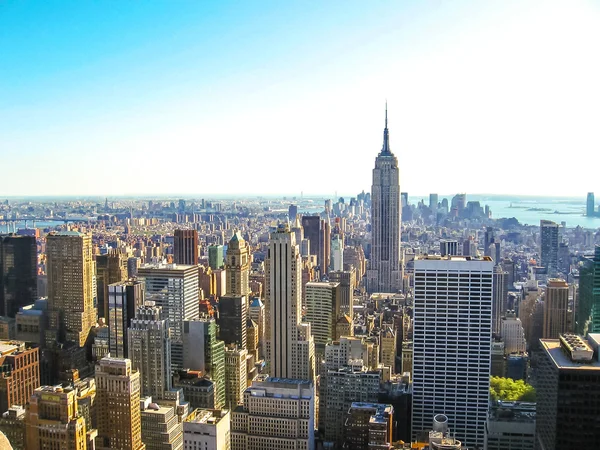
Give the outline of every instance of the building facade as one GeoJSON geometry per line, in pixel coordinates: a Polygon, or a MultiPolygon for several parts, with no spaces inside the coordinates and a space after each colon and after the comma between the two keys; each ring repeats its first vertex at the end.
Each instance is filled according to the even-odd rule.
{"type": "Polygon", "coordinates": [[[341,287],[340,283],[330,282],[310,282],[305,284],[306,307],[306,321],[311,324],[311,329],[315,344],[315,350],[318,355],[324,355],[325,345],[329,342],[334,340],[336,336],[336,331],[337,321],[340,316],[341,302],[341,287]]]}
{"type": "Polygon", "coordinates": [[[127,359],[104,357],[96,367],[96,402],[98,426],[98,435],[96,439],[96,449],[101,450],[117,449],[128,450],[144,450],[145,446],[141,440],[140,379],[140,374],[132,369],[131,361],[127,359]]]}
{"type": "Polygon", "coordinates": [[[314,342],[311,331],[310,324],[301,323],[302,278],[300,253],[295,241],[295,236],[290,230],[288,224],[281,224],[270,235],[268,255],[266,262],[266,333],[268,373],[277,378],[308,379],[313,381],[315,368],[314,342]]]}
{"type": "Polygon", "coordinates": [[[428,429],[436,412],[452,411],[450,427],[459,439],[468,446],[483,446],[488,407],[490,378],[492,325],[493,265],[491,258],[475,259],[468,257],[447,257],[423,256],[414,260],[415,283],[414,302],[412,436],[428,429]]]}
{"type": "Polygon", "coordinates": [[[246,301],[250,295],[249,278],[251,262],[250,247],[237,230],[229,242],[226,254],[226,295],[237,296],[246,296],[246,301]]]}
{"type": "Polygon", "coordinates": [[[174,249],[173,260],[175,264],[191,265],[198,266],[198,257],[199,253],[198,248],[198,234],[197,230],[192,230],[176,229],[174,232],[174,244],[173,251],[174,249]]]}
{"type": "Polygon", "coordinates": [[[383,143],[382,149],[376,158],[371,193],[371,255],[367,272],[367,285],[369,293],[380,292],[398,292],[402,287],[402,277],[400,247],[401,237],[401,207],[398,163],[397,159],[390,150],[387,122],[387,105],[383,143]]]}
{"type": "Polygon", "coordinates": [[[136,280],[116,283],[108,286],[108,316],[107,316],[109,328],[109,349],[111,356],[119,358],[128,358],[128,343],[127,330],[130,326],[132,320],[135,316],[136,310],[144,304],[145,292],[145,284],[140,281],[136,280]]]}
{"type": "Polygon", "coordinates": [[[37,249],[36,238],[32,236],[0,235],[0,316],[15,317],[20,308],[34,303],[37,298],[37,249]]]}
{"type": "Polygon", "coordinates": [[[131,325],[128,330],[128,336],[129,358],[131,362],[132,369],[139,372],[141,384],[141,395],[150,396],[156,399],[163,399],[166,391],[171,390],[172,377],[171,356],[171,345],[169,321],[163,318],[162,308],[155,306],[152,302],[148,302],[143,306],[139,307],[136,312],[136,317],[131,321],[131,325]]]}
{"type": "Polygon", "coordinates": [[[267,448],[291,450],[311,450],[315,449],[314,434],[314,387],[310,381],[275,378],[256,381],[245,391],[243,405],[239,406],[232,412],[231,425],[231,450],[261,450],[267,448]]]}
{"type": "Polygon", "coordinates": [[[543,313],[543,325],[542,338],[551,339],[558,339],[558,335],[571,331],[569,328],[570,324],[569,297],[569,286],[563,279],[549,279],[545,294],[543,313]]]}
{"type": "Polygon", "coordinates": [[[231,450],[231,426],[230,422],[231,416],[230,410],[196,409],[190,413],[183,423],[184,437],[184,448],[187,450],[231,450]]]}
{"type": "Polygon", "coordinates": [[[558,257],[559,235],[559,225],[554,222],[546,220],[540,220],[540,246],[541,264],[546,270],[549,275],[552,276],[556,274],[558,267],[558,257]]]}

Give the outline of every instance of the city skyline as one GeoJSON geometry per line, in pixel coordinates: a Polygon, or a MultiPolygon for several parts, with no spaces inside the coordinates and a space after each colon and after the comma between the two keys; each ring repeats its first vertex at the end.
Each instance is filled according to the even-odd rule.
{"type": "Polygon", "coordinates": [[[225,172],[210,169],[228,161],[228,176],[251,177],[246,193],[303,192],[354,192],[369,188],[370,172],[355,167],[371,167],[379,149],[384,100],[389,99],[391,129],[406,192],[438,191],[580,195],[596,190],[585,177],[569,177],[569,183],[555,183],[565,169],[554,161],[567,151],[592,152],[599,144],[592,125],[597,122],[600,64],[586,55],[598,53],[600,15],[597,4],[548,2],[485,4],[467,1],[432,7],[404,2],[379,2],[364,8],[334,2],[308,9],[293,3],[275,8],[206,3],[178,5],[156,2],[149,5],[122,4],[109,10],[102,5],[78,4],[66,11],[41,2],[4,4],[0,25],[3,31],[0,93],[7,103],[0,109],[0,152],[6,171],[0,195],[118,195],[142,195],[158,191],[165,195],[198,192],[232,194],[240,189],[224,182],[225,172]],[[444,160],[451,154],[468,174],[488,169],[507,174],[525,169],[544,175],[518,183],[482,184],[481,177],[448,177],[444,160]],[[303,157],[294,158],[296,173],[321,174],[319,186],[280,170],[275,156],[283,150],[303,157]],[[104,168],[104,175],[132,174],[119,183],[98,185],[100,178],[88,174],[93,167],[104,168]],[[182,176],[174,177],[167,164],[173,158],[196,162],[178,166],[182,176]],[[271,176],[258,176],[263,169],[271,176]]]}

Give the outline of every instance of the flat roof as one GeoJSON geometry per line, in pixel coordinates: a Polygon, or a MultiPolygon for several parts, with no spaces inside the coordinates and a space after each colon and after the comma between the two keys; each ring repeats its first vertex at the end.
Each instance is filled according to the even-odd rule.
{"type": "Polygon", "coordinates": [[[560,340],[556,339],[540,339],[541,346],[547,353],[558,369],[588,370],[600,371],[600,361],[594,359],[590,362],[584,362],[586,363],[572,361],[564,352],[561,346],[560,340]]]}

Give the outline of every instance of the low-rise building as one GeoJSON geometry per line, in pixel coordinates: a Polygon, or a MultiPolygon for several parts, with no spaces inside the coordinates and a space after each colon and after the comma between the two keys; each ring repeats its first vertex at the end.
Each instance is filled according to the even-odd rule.
{"type": "Polygon", "coordinates": [[[513,402],[496,401],[492,406],[490,410],[486,425],[486,450],[533,450],[535,446],[535,433],[536,407],[535,403],[513,402]]]}
{"type": "Polygon", "coordinates": [[[211,450],[227,450],[231,449],[230,410],[196,409],[190,413],[183,423],[184,441],[184,449],[211,450]]]}
{"type": "Polygon", "coordinates": [[[314,387],[311,381],[266,377],[260,377],[244,392],[244,403],[236,408],[232,413],[231,426],[232,450],[261,450],[266,448],[281,449],[314,450],[314,418],[315,414],[314,395],[314,387]]]}

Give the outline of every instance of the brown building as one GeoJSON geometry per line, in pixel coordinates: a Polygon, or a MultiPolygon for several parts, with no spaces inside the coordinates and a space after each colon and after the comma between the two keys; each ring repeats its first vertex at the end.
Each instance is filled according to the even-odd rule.
{"type": "Polygon", "coordinates": [[[109,309],[109,285],[127,280],[128,275],[127,268],[127,258],[117,250],[112,250],[105,254],[96,256],[96,271],[97,293],[98,316],[107,318],[109,309]]]}
{"type": "Polygon", "coordinates": [[[113,358],[107,357],[102,359],[96,367],[96,404],[98,428],[98,436],[96,440],[96,446],[98,450],[110,449],[133,450],[141,450],[146,448],[141,439],[140,383],[140,373],[132,370],[131,361],[127,359],[113,358]]]}
{"type": "Polygon", "coordinates": [[[249,280],[251,260],[250,250],[248,245],[239,232],[235,232],[231,240],[230,239],[226,255],[226,294],[232,296],[246,296],[247,299],[250,294],[250,289],[249,280]]]}
{"type": "Polygon", "coordinates": [[[78,411],[76,394],[74,390],[67,390],[54,386],[42,386],[35,390],[30,400],[26,415],[26,449],[31,450],[60,449],[71,450],[87,450],[87,441],[85,421],[78,411]]]}
{"type": "Polygon", "coordinates": [[[346,447],[355,450],[378,450],[391,449],[392,437],[393,413],[393,409],[392,405],[375,403],[364,403],[354,402],[351,406],[347,414],[347,418],[345,422],[345,435],[346,447]]]}
{"type": "Polygon", "coordinates": [[[39,352],[38,348],[33,348],[27,349],[24,342],[18,341],[0,341],[0,385],[0,412],[7,411],[10,406],[15,405],[26,405],[29,401],[35,389],[40,386],[39,352]]]}
{"type": "Polygon", "coordinates": [[[198,265],[198,234],[196,230],[192,230],[176,229],[174,232],[174,263],[188,265],[198,265]]]}
{"type": "Polygon", "coordinates": [[[48,292],[48,316],[49,322],[46,334],[46,344],[52,347],[57,343],[72,342],[83,348],[88,340],[91,329],[95,325],[97,312],[94,303],[93,289],[94,265],[92,250],[91,236],[77,232],[67,231],[65,232],[52,232],[47,237],[46,249],[47,257],[48,292]]]}
{"type": "Polygon", "coordinates": [[[547,339],[557,339],[561,333],[565,333],[569,331],[569,313],[568,306],[569,286],[563,279],[549,279],[546,291],[543,312],[543,325],[542,338],[547,339]]]}
{"type": "MultiPolygon", "coordinates": [[[[8,411],[4,412],[0,418],[0,432],[4,433],[11,445],[13,450],[25,450],[25,421],[26,411],[24,407],[15,405],[9,408],[8,411]]],[[[0,449],[5,449],[3,448],[0,441],[0,449]]]]}

